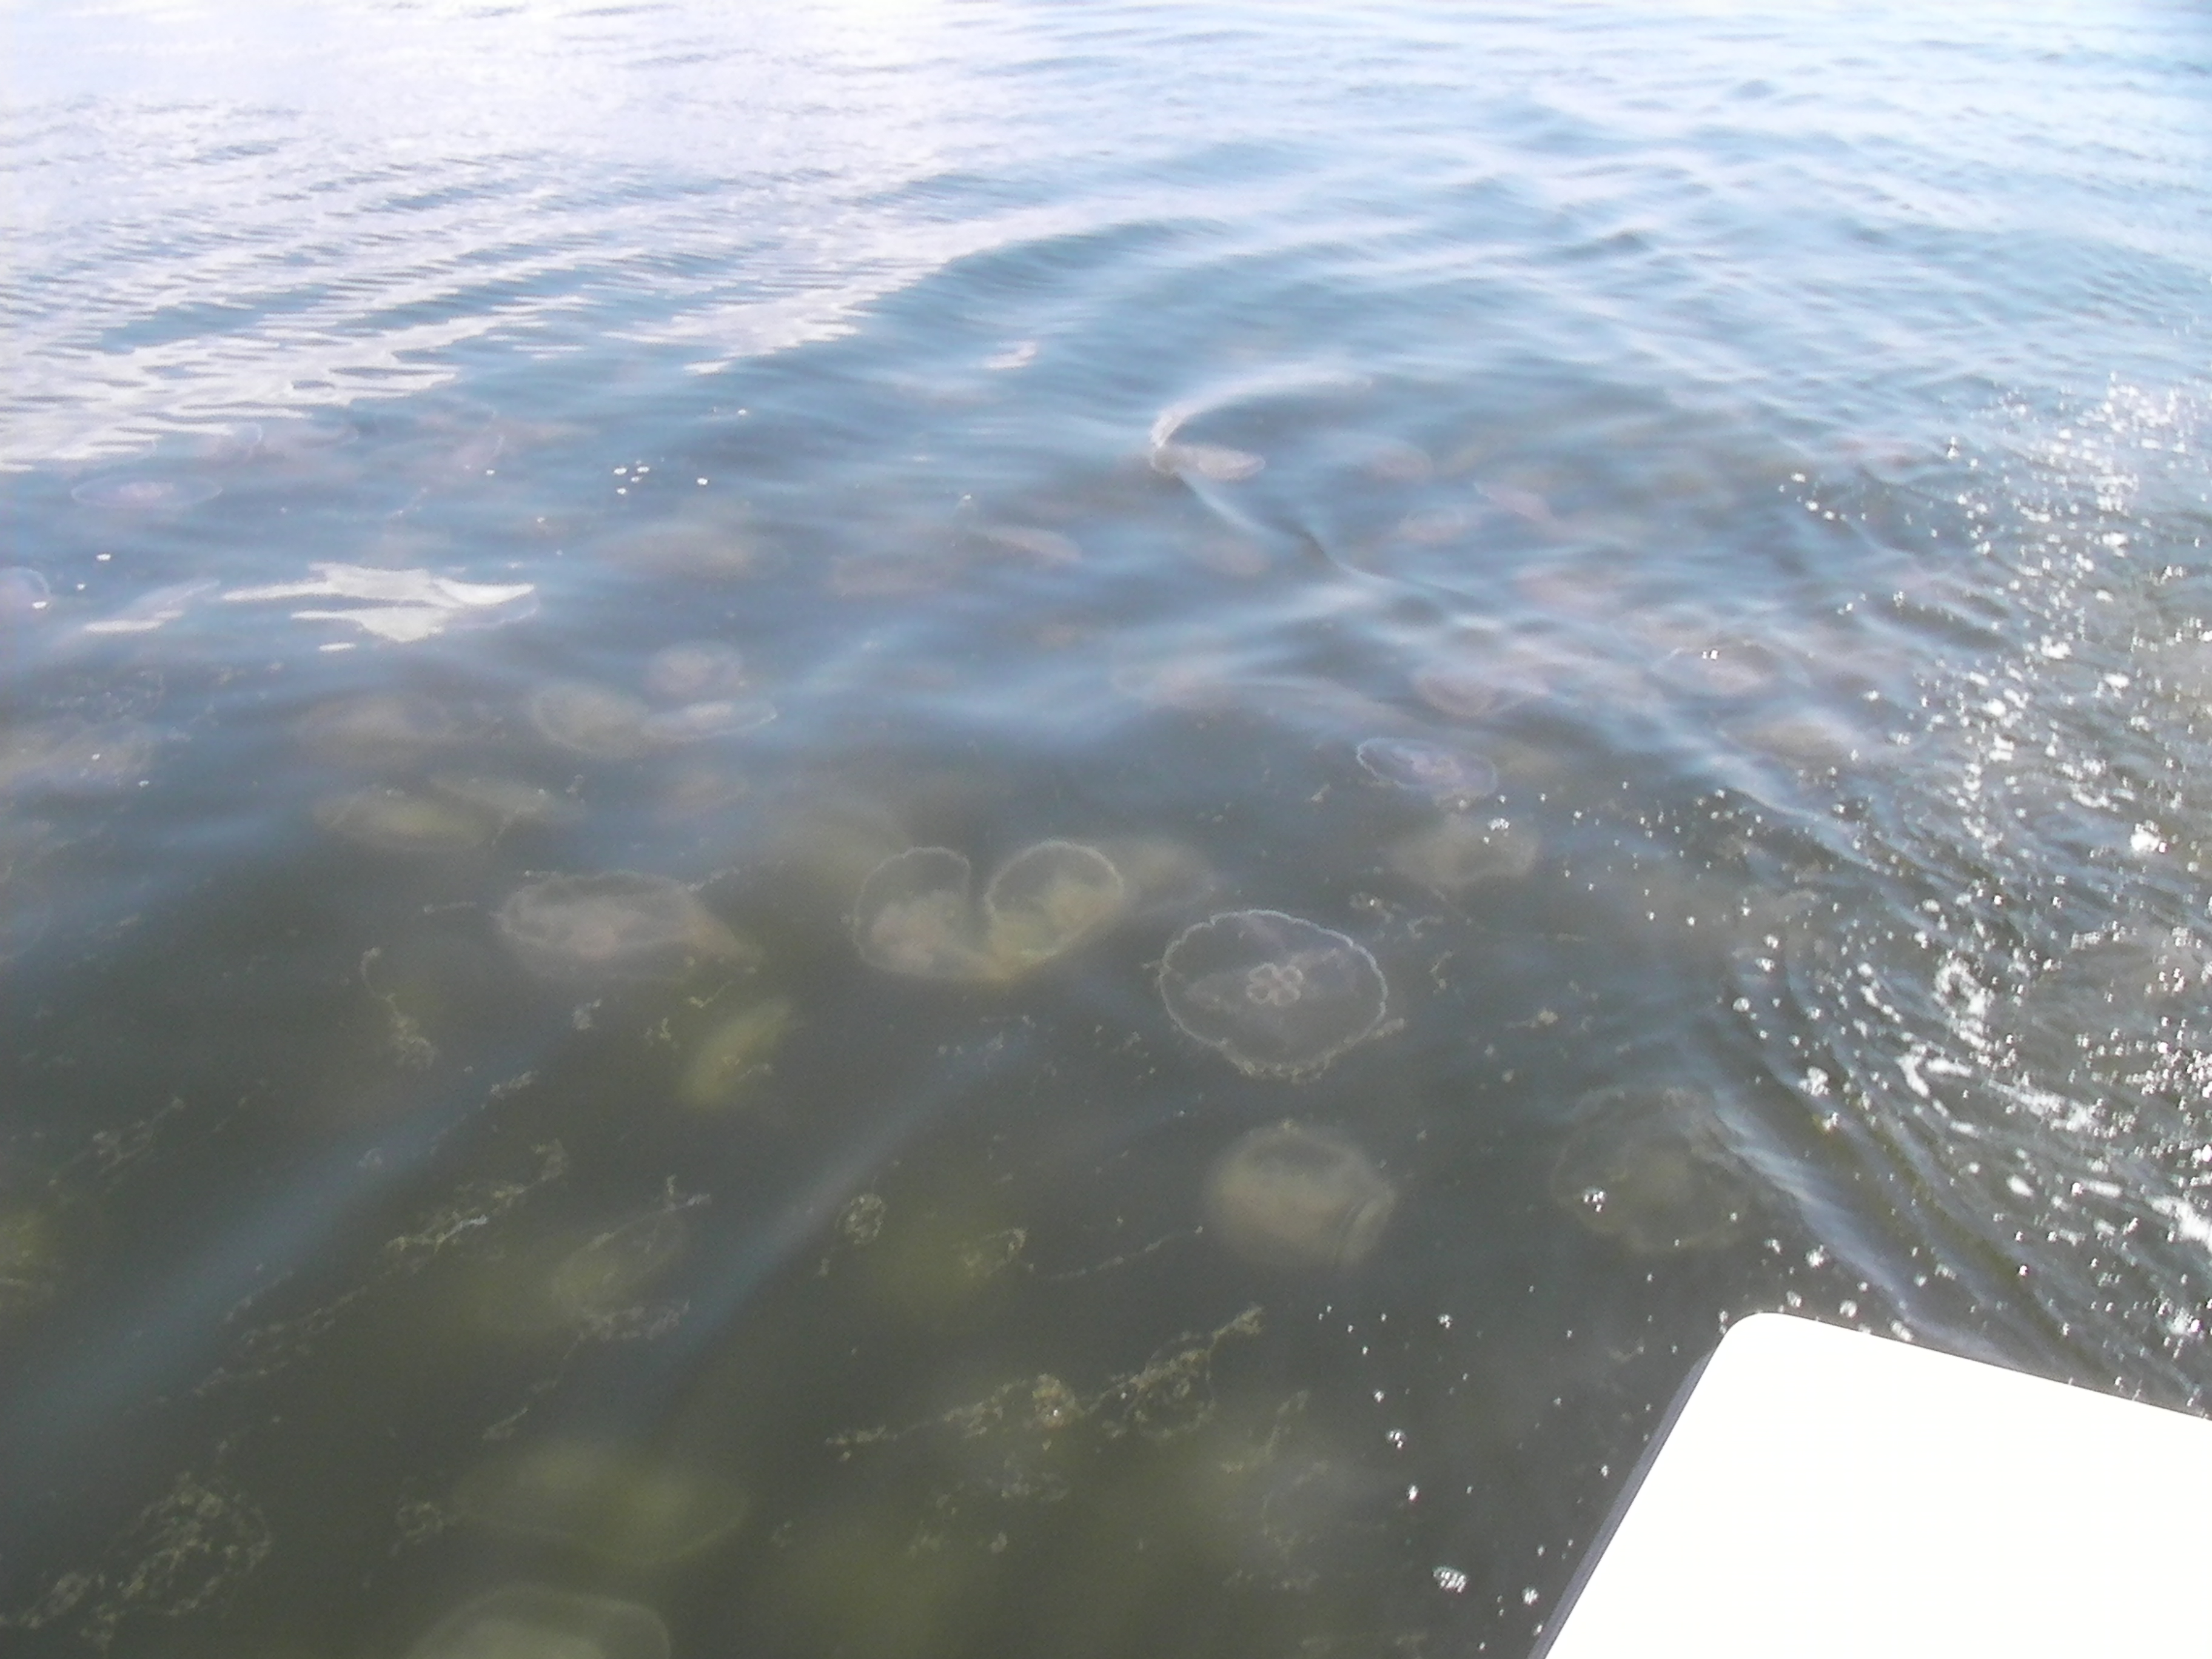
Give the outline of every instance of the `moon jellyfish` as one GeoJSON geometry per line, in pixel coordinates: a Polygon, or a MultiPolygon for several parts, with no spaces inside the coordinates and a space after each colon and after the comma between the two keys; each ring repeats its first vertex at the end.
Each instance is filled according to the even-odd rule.
{"type": "Polygon", "coordinates": [[[1447,897],[1458,895],[1489,880],[1521,878],[1534,870],[1541,845],[1534,832],[1499,817],[1486,821],[1455,812],[1392,843],[1386,850],[1384,862],[1389,869],[1447,897]]]}
{"type": "Polygon", "coordinates": [[[499,1589],[463,1606],[442,1620],[409,1651],[408,1659],[669,1659],[672,1641],[660,1616],[641,1604],[529,1584],[515,1584],[499,1589]]]}
{"type": "Polygon", "coordinates": [[[27,567],[9,567],[0,569],[0,620],[38,616],[51,607],[51,587],[42,574],[27,567]]]}
{"type": "Polygon", "coordinates": [[[91,481],[77,486],[70,494],[78,503],[101,508],[127,512],[150,513],[179,510],[210,501],[221,493],[220,486],[208,479],[130,478],[91,481]]]}
{"type": "Polygon", "coordinates": [[[879,969],[914,977],[978,983],[1009,980],[1061,956],[1122,913],[1125,885],[1113,862],[1095,847],[1052,839],[1027,847],[994,873],[979,908],[971,895],[972,869],[966,857],[947,848],[913,848],[886,860],[867,877],[854,903],[854,935],[864,959],[879,969]]]}
{"type": "Polygon", "coordinates": [[[729,698],[747,687],[748,680],[740,653],[735,647],[717,641],[695,641],[670,645],[655,653],[647,665],[643,683],[650,694],[669,702],[687,703],[729,698]]]}
{"type": "Polygon", "coordinates": [[[697,1048],[678,1085],[678,1095],[685,1104],[699,1109],[720,1109],[736,1103],[772,1071],[774,1054],[795,1022],[793,1005],[787,997],[774,997],[741,1010],[714,1028],[697,1048]]]}
{"type": "Polygon", "coordinates": [[[1621,1087],[1596,1091],[1577,1103],[1577,1125],[1557,1158],[1549,1182],[1553,1199],[1584,1228],[1642,1256],[1719,1248],[1743,1231],[1752,1211],[1751,1177],[1724,1139],[1706,1098],[1680,1088],[1621,1087]]]}
{"type": "Polygon", "coordinates": [[[380,850],[398,852],[449,852],[482,846],[490,840],[495,826],[482,816],[453,802],[428,798],[401,788],[374,787],[323,800],[315,808],[315,817],[323,829],[356,843],[380,850]]]}
{"type": "Polygon", "coordinates": [[[980,982],[992,977],[992,969],[971,897],[972,868],[965,856],[945,848],[917,848],[888,858],[867,876],[854,902],[854,929],[861,956],[872,966],[910,977],[980,982]]]}
{"type": "Polygon", "coordinates": [[[1372,955],[1350,938],[1305,920],[1273,910],[1254,909],[1218,915],[1188,928],[1168,946],[1159,968],[1158,984],[1170,1018],[1187,1035],[1220,1051],[1243,1072],[1255,1076],[1291,1077],[1318,1071],[1374,1032],[1382,1020],[1387,1001],[1387,981],[1372,955]]]}
{"type": "Polygon", "coordinates": [[[106,794],[137,783],[152,763],[159,739],[150,729],[130,722],[95,725],[70,719],[14,729],[0,735],[0,794],[21,793],[80,796],[106,794]]]}
{"type": "Polygon", "coordinates": [[[1429,665],[1413,673],[1411,685],[1416,696],[1430,708],[1455,720],[1479,720],[1499,714],[1542,695],[1545,683],[1534,670],[1521,664],[1486,664],[1445,662],[1429,665]]]}
{"type": "Polygon", "coordinates": [[[1469,802],[1492,793],[1498,786],[1498,770],[1489,760],[1474,752],[1441,743],[1411,738],[1373,737],[1360,742],[1355,752],[1361,767],[1379,781],[1441,801],[1469,802]]]}
{"type": "Polygon", "coordinates": [[[681,1260],[690,1243],[689,1203],[662,1206],[593,1237],[563,1258],[547,1280],[547,1293],[554,1307],[567,1319],[585,1324],[617,1316],[636,1303],[645,1291],[681,1260]]]}
{"type": "Polygon", "coordinates": [[[493,820],[501,832],[515,825],[549,825],[571,821],[581,813],[576,803],[544,787],[520,780],[492,775],[442,775],[428,779],[428,787],[440,796],[493,820]]]}
{"type": "Polygon", "coordinates": [[[1655,671],[1659,678],[1676,690],[1690,694],[1725,698],[1744,697],[1769,690],[1787,671],[1782,654],[1755,641],[1723,637],[1672,652],[1655,671]]]}
{"type": "Polygon", "coordinates": [[[544,738],[561,747],[598,759],[631,758],[652,748],[655,740],[645,729],[652,713],[646,704],[623,692],[585,682],[559,681],[541,687],[529,698],[528,713],[532,724],[544,738]]]}
{"type": "Polygon", "coordinates": [[[559,980],[673,977],[699,958],[723,958],[750,965],[757,951],[705,908],[689,888],[668,878],[623,872],[543,878],[516,890],[500,908],[495,919],[500,935],[528,969],[544,977],[559,980]]]}
{"type": "Polygon", "coordinates": [[[378,766],[403,762],[455,742],[459,734],[456,722],[446,709],[425,696],[404,692],[369,694],[325,703],[313,709],[297,723],[298,735],[319,756],[356,765],[378,766]]]}
{"type": "Polygon", "coordinates": [[[629,1568],[657,1567],[692,1557],[733,1531],[750,1507],[745,1495],[732,1484],[696,1469],[607,1443],[560,1439],[479,1466],[463,1477],[454,1491],[455,1505],[465,1518],[494,1530],[556,1541],[629,1568]]]}
{"type": "Polygon", "coordinates": [[[0,1321],[42,1308],[58,1297],[89,1240],[92,1219],[84,1206],[60,1195],[52,1184],[30,1170],[0,1164],[0,1321]]]}
{"type": "Polygon", "coordinates": [[[994,873],[983,897],[987,952],[1003,972],[1015,973],[1062,955],[1121,913],[1125,892],[1122,877],[1112,861],[1094,847],[1061,840],[1048,840],[1023,849],[994,873]]]}
{"type": "Polygon", "coordinates": [[[679,708],[654,714],[642,720],[639,730],[653,743],[675,744],[741,733],[764,726],[776,718],[775,706],[759,697],[688,703],[679,708]]]}
{"type": "Polygon", "coordinates": [[[654,574],[710,580],[739,579],[762,574],[778,562],[746,526],[738,521],[702,514],[672,518],[626,532],[605,545],[603,555],[613,562],[654,574]]]}
{"type": "Polygon", "coordinates": [[[1333,1132],[1287,1121],[1252,1131],[1235,1142],[1215,1164],[1206,1180],[1204,1205],[1207,1226],[1239,1257],[1261,1266],[1325,1270],[1349,1269],[1372,1252],[1386,1226],[1396,1202],[1396,1191],[1356,1144],[1333,1132]]]}

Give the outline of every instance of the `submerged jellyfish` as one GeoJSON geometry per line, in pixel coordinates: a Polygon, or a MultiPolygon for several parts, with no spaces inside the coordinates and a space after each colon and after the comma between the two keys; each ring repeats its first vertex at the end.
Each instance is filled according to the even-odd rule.
{"type": "Polygon", "coordinates": [[[1061,956],[1122,915],[1127,888],[1113,861],[1094,846],[1049,839],[1021,850],[994,875],[979,907],[971,895],[972,869],[966,857],[947,848],[915,848],[885,860],[865,880],[854,907],[855,937],[864,959],[879,969],[915,977],[970,982],[1008,981],[1061,956]]]}
{"type": "Polygon", "coordinates": [[[1534,870],[1541,846],[1534,832],[1501,817],[1486,820],[1452,812],[1438,822],[1399,839],[1385,849],[1386,867],[1439,894],[1453,897],[1487,880],[1522,878],[1534,870]]]}
{"type": "Polygon", "coordinates": [[[666,877],[618,872],[544,878],[516,890],[495,913],[499,933],[526,967],[543,976],[556,979],[673,977],[697,957],[720,957],[749,964],[757,952],[702,906],[690,889],[666,877]]]}
{"type": "Polygon", "coordinates": [[[401,788],[373,787],[323,800],[315,808],[315,818],[324,829],[343,838],[378,850],[398,852],[451,852],[482,846],[492,837],[495,825],[483,815],[453,801],[428,798],[401,788]]]}
{"type": "Polygon", "coordinates": [[[51,588],[42,573],[26,567],[9,567],[0,569],[0,621],[34,617],[49,611],[52,600],[51,588]]]}
{"type": "Polygon", "coordinates": [[[555,1268],[546,1285],[551,1303],[565,1318],[582,1323],[611,1317],[634,1305],[643,1293],[681,1259],[690,1243],[689,1203],[660,1207],[595,1237],[565,1256],[555,1268]]]}
{"type": "Polygon", "coordinates": [[[688,1105],[704,1110],[736,1104],[772,1070],[774,1055],[794,1022],[794,1009],[790,999],[777,996],[748,1006],[713,1028],[695,1053],[678,1086],[679,1097],[688,1105]]]}
{"type": "Polygon", "coordinates": [[[69,719],[13,729],[0,736],[0,794],[17,793],[95,796],[126,787],[140,780],[152,763],[159,739],[150,729],[131,722],[94,724],[69,719]]]}
{"type": "Polygon", "coordinates": [[[1170,945],[1162,958],[1158,984],[1170,1016],[1189,1036],[1220,1050],[1241,1069],[1253,1075],[1289,1077],[1317,1071],[1375,1031],[1382,1020],[1387,1001],[1387,982],[1372,954],[1348,937],[1279,911],[1254,909],[1218,915],[1186,930],[1170,945]]]}
{"type": "Polygon", "coordinates": [[[1014,973],[1059,957],[1121,914],[1124,901],[1124,881],[1113,862],[1094,847],[1061,840],[1048,840],[1023,849],[994,874],[983,896],[986,951],[1002,972],[1014,973]]]}
{"type": "Polygon", "coordinates": [[[556,824],[573,820],[580,811],[568,798],[524,781],[493,775],[436,775],[428,780],[429,788],[442,798],[493,819],[501,831],[514,826],[556,824]]]}
{"type": "Polygon", "coordinates": [[[1498,776],[1494,764],[1480,755],[1446,744],[1412,738],[1372,737],[1359,743],[1355,752],[1361,767],[1379,781],[1441,801],[1464,803],[1481,799],[1496,791],[1498,776]]]}
{"type": "Polygon", "coordinates": [[[515,1584],[471,1601],[444,1618],[410,1650],[407,1659],[670,1659],[669,1631],[659,1615],[641,1604],[532,1584],[515,1584]]]}
{"type": "Polygon", "coordinates": [[[298,735],[315,753],[350,763],[374,766],[404,761],[454,742],[459,734],[455,720],[445,708],[425,696],[404,692],[369,694],[323,704],[310,711],[297,725],[298,735]]]}
{"type": "Polygon", "coordinates": [[[1550,1180],[1552,1197],[1589,1231],[1617,1240],[1632,1253],[1647,1255],[1723,1246],[1742,1232],[1753,1206],[1751,1176],[1723,1138],[1707,1099],[1686,1089],[1620,1087],[1585,1096],[1575,1110],[1579,1122],[1558,1156],[1550,1180]]]}
{"type": "Polygon", "coordinates": [[[775,706],[759,697],[693,702],[650,715],[641,721],[640,729],[646,738],[657,744],[682,744],[739,733],[762,726],[776,718],[775,706]]]}
{"type": "Polygon", "coordinates": [[[1342,1270],[1356,1264],[1373,1251],[1396,1203],[1396,1191],[1358,1146],[1340,1134],[1288,1121],[1250,1132],[1233,1143],[1207,1176],[1204,1204],[1207,1224],[1234,1254],[1259,1266],[1342,1270]]]}
{"type": "Polygon", "coordinates": [[[649,1568],[690,1558],[729,1534],[744,1518],[748,1499],[734,1485],[695,1468],[605,1443],[562,1439],[479,1466],[463,1477],[454,1491],[456,1506],[466,1519],[495,1530],[556,1540],[630,1568],[649,1568]]]}
{"type": "Polygon", "coordinates": [[[856,943],[864,959],[878,969],[914,977],[979,982],[993,975],[970,893],[973,870],[965,856],[945,848],[916,848],[891,856],[870,872],[855,900],[854,922],[856,943]]]}
{"type": "Polygon", "coordinates": [[[646,728],[652,714],[647,705],[621,691],[585,682],[561,681],[540,687],[532,696],[527,708],[532,723],[544,737],[559,746],[599,759],[623,759],[642,754],[656,741],[646,728]]]}
{"type": "Polygon", "coordinates": [[[647,690],[655,697],[677,704],[730,698],[746,688],[748,681],[741,654],[735,647],[718,641],[695,641],[670,645],[655,653],[647,665],[644,680],[647,690]]]}
{"type": "Polygon", "coordinates": [[[220,486],[210,480],[191,478],[126,478],[91,481],[78,486],[70,493],[77,502],[96,507],[128,512],[151,513],[179,510],[210,501],[221,493],[220,486]]]}
{"type": "Polygon", "coordinates": [[[1754,640],[1722,636],[1672,652],[1655,670],[1659,678],[1676,690],[1691,694],[1725,698],[1742,697],[1767,690],[1786,673],[1786,659],[1775,650],[1754,640]]]}

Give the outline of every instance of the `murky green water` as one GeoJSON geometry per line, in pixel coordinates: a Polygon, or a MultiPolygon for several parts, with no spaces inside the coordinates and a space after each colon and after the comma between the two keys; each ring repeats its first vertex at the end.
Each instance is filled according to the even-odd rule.
{"type": "Polygon", "coordinates": [[[11,1653],[432,1657],[568,1637],[580,1656],[1526,1654],[1669,1397],[1731,1318],[1780,1306],[2203,1412],[2212,1271],[2212,930],[2204,899],[2212,637],[2204,463],[2211,36],[2187,8],[1749,10],[823,4],[749,19],[672,7],[19,10],[7,122],[16,164],[0,607],[0,1622],[11,1653]]]}

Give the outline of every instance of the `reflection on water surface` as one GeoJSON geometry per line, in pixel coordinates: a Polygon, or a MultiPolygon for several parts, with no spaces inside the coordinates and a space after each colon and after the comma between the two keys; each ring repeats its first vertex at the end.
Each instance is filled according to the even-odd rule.
{"type": "Polygon", "coordinates": [[[2205,1412],[2212,1273],[2211,943],[2205,908],[2212,660],[2202,374],[2207,36],[2179,10],[1368,7],[605,9],[550,0],[515,11],[334,5],[223,28],[158,7],[26,12],[7,115],[20,191],[0,639],[0,1626],[10,1654],[384,1656],[1389,1654],[1528,1652],[1668,1398],[1730,1319],[1777,1306],[2205,1412]]]}

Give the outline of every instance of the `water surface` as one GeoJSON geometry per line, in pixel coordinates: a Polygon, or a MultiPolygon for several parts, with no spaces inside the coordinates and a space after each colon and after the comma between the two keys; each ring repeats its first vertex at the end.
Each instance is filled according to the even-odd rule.
{"type": "Polygon", "coordinates": [[[2212,1262],[2209,491],[2205,479],[2212,31],[2179,5],[1901,8],[822,4],[737,17],[711,7],[69,4],[13,9],[0,744],[0,1627],[24,1654],[400,1656],[489,1618],[585,1622],[610,1651],[882,1656],[1527,1653],[1668,1398],[1732,1318],[1779,1307],[2203,1413],[2212,1262]]]}

